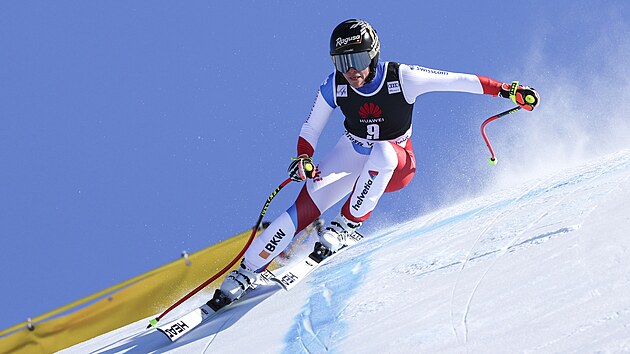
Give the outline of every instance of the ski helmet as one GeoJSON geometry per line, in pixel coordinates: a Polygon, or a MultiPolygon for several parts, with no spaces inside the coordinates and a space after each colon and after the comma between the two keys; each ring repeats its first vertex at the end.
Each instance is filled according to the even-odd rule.
{"type": "Polygon", "coordinates": [[[376,32],[368,22],[357,19],[350,19],[341,23],[333,30],[330,40],[330,54],[337,70],[345,74],[352,66],[359,72],[370,66],[370,73],[365,82],[370,82],[375,75],[380,53],[380,42],[376,32]]]}

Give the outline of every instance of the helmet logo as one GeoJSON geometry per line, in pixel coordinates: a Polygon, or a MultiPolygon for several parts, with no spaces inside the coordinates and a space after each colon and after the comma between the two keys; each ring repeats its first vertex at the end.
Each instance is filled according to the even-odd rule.
{"type": "Polygon", "coordinates": [[[354,36],[343,38],[340,37],[336,39],[336,46],[337,48],[349,45],[350,44],[357,44],[361,43],[362,39],[361,35],[354,35],[354,36]]]}

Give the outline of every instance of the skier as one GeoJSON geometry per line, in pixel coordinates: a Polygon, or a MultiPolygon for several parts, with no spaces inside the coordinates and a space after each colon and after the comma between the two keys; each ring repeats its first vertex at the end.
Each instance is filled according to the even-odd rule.
{"type": "Polygon", "coordinates": [[[333,253],[343,246],[346,239],[368,219],[384,192],[398,191],[410,182],[416,170],[416,163],[411,141],[413,105],[419,95],[434,91],[458,91],[509,98],[524,109],[531,111],[539,104],[539,94],[532,88],[520,85],[511,90],[511,85],[481,76],[430,69],[421,66],[379,61],[380,44],[376,31],[365,20],[351,19],[341,23],[333,30],[330,40],[330,53],[335,69],[320,86],[315,102],[307,119],[301,129],[297,145],[297,157],[289,164],[288,175],[296,182],[306,181],[294,204],[271,223],[267,229],[255,239],[246,252],[239,268],[228,275],[221,285],[219,295],[234,300],[255,284],[260,272],[287,247],[291,239],[333,205],[348,196],[338,216],[325,227],[315,247],[325,256],[333,253]],[[345,131],[332,151],[315,166],[312,159],[320,134],[337,106],[343,111],[345,131]]]}

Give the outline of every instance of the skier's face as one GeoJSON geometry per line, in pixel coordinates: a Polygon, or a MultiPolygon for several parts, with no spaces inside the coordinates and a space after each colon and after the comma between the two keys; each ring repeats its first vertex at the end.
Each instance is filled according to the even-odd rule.
{"type": "Polygon", "coordinates": [[[366,79],[370,72],[369,66],[361,71],[359,71],[352,67],[345,73],[343,73],[345,79],[349,82],[352,87],[356,88],[360,88],[366,83],[366,79]]]}

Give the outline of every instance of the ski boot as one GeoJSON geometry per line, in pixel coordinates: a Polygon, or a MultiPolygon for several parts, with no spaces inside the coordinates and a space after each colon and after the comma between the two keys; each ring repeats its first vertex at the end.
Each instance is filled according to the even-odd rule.
{"type": "Polygon", "coordinates": [[[224,280],[219,289],[216,290],[212,299],[207,304],[216,311],[221,308],[242,296],[247,291],[256,287],[260,274],[256,272],[246,265],[244,259],[239,267],[239,268],[229,273],[224,280]]]}
{"type": "Polygon", "coordinates": [[[361,226],[361,222],[353,222],[344,217],[341,213],[335,219],[331,221],[329,225],[319,234],[320,240],[315,244],[314,253],[320,260],[320,261],[328,257],[346,245],[346,240],[361,226]]]}

